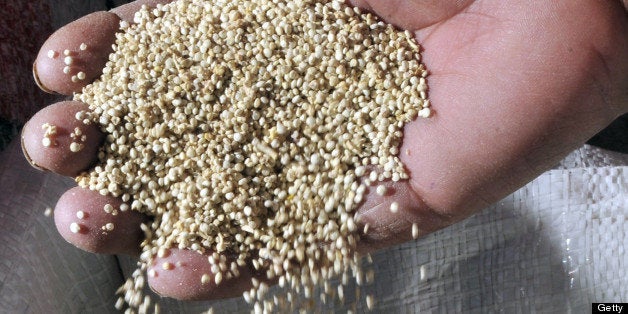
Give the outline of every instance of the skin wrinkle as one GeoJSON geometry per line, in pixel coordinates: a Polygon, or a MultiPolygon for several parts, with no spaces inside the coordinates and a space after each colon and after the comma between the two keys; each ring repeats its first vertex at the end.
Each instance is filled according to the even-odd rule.
{"type": "Polygon", "coordinates": [[[358,211],[359,215],[356,220],[363,226],[365,223],[369,223],[369,233],[360,237],[358,252],[370,252],[388,246],[400,243],[411,239],[411,229],[412,223],[417,223],[420,229],[420,234],[425,234],[447,226],[463,218],[456,215],[451,215],[433,208],[425,202],[412,184],[412,179],[396,186],[394,194],[381,197],[371,197],[358,211]],[[399,200],[400,208],[399,212],[394,214],[390,214],[390,203],[394,200],[399,200]]]}
{"type": "Polygon", "coordinates": [[[358,1],[350,1],[352,4],[376,13],[386,21],[403,29],[414,30],[426,28],[442,21],[446,20],[464,10],[474,2],[473,0],[450,0],[446,1],[434,0],[415,0],[411,1],[405,0],[360,0],[358,1]]]}
{"type": "Polygon", "coordinates": [[[597,91],[599,95],[602,100],[608,107],[613,108],[617,108],[617,111],[620,111],[620,105],[613,104],[610,99],[613,91],[611,89],[612,76],[611,75],[612,71],[608,64],[608,57],[599,49],[595,45],[591,45],[590,49],[592,54],[593,54],[593,58],[597,59],[599,64],[602,65],[599,67],[582,69],[587,72],[588,72],[593,79],[592,81],[595,88],[593,90],[597,91]],[[607,84],[602,83],[607,81],[607,84]]]}
{"type": "MultiPolygon", "coordinates": [[[[474,78],[482,74],[483,68],[470,68],[466,59],[466,55],[461,55],[460,52],[465,51],[472,51],[477,55],[480,53],[489,53],[492,51],[486,51],[485,45],[481,45],[483,39],[489,36],[495,37],[494,33],[501,29],[500,24],[497,23],[498,19],[494,17],[465,10],[466,11],[451,19],[450,24],[438,24],[426,29],[423,29],[415,32],[415,36],[419,42],[430,44],[432,36],[442,36],[445,34],[452,39],[447,42],[439,42],[431,47],[431,53],[438,50],[438,63],[431,62],[429,55],[423,54],[423,59],[430,70],[430,75],[428,81],[432,80],[434,76],[441,74],[447,74],[442,69],[457,69],[459,74],[470,78],[474,78]],[[455,27],[455,32],[450,30],[455,27]],[[464,29],[461,33],[460,29],[464,29]]],[[[494,42],[492,38],[490,41],[494,42]]]]}

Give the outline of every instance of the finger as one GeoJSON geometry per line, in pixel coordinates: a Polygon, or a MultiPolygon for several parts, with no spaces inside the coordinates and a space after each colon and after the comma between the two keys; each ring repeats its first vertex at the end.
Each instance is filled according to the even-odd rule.
{"type": "Polygon", "coordinates": [[[112,45],[115,40],[115,34],[119,28],[120,17],[111,12],[95,12],[79,19],[61,28],[51,35],[41,48],[33,66],[33,72],[35,80],[42,90],[49,92],[54,92],[67,95],[77,92],[100,75],[112,50],[112,45]]]}
{"type": "Polygon", "coordinates": [[[51,35],[41,48],[33,66],[33,72],[35,80],[40,88],[45,91],[69,95],[80,90],[100,75],[108,59],[108,55],[113,51],[112,46],[115,41],[115,34],[119,29],[119,21],[124,20],[132,23],[134,14],[140,9],[142,5],[154,6],[170,2],[173,0],[140,0],[119,7],[107,12],[96,12],[85,16],[61,28],[51,35]]]}
{"type": "Polygon", "coordinates": [[[140,242],[144,236],[139,225],[149,220],[146,216],[135,211],[128,210],[128,206],[119,199],[111,196],[103,196],[97,192],[79,187],[75,187],[63,194],[55,207],[54,216],[55,223],[59,232],[66,241],[88,252],[108,254],[119,254],[138,255],[140,250],[140,242]]]}
{"type": "Polygon", "coordinates": [[[148,270],[148,283],[155,292],[161,295],[182,300],[203,300],[220,299],[241,296],[243,292],[251,288],[252,284],[251,278],[261,278],[247,265],[239,265],[233,260],[214,254],[217,261],[214,266],[208,261],[209,254],[204,255],[194,251],[183,249],[170,249],[155,257],[148,270]]]}
{"type": "Polygon", "coordinates": [[[86,124],[76,117],[82,118],[80,112],[88,112],[88,106],[80,102],[72,101],[63,101],[49,106],[41,110],[30,119],[24,127],[22,133],[22,141],[23,151],[27,159],[34,167],[55,172],[67,176],[74,176],[87,169],[96,161],[98,149],[103,141],[104,136],[95,123],[86,124]]]}

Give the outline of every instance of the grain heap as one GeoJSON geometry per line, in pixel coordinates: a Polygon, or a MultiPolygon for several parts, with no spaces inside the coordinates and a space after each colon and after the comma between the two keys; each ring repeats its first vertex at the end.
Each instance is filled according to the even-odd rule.
{"type": "MultiPolygon", "coordinates": [[[[308,297],[315,286],[338,274],[355,273],[359,261],[353,249],[359,235],[354,213],[368,186],[382,180],[403,180],[408,177],[397,156],[403,125],[418,116],[430,116],[429,102],[426,98],[426,73],[411,33],[398,31],[369,14],[346,6],[343,1],[277,0],[218,1],[182,0],[137,12],[134,25],[123,24],[102,77],[74,97],[90,105],[92,119],[108,134],[96,168],[76,178],[81,186],[123,198],[129,208],[154,216],[154,222],[147,227],[140,267],[144,271],[154,255],[173,246],[208,253],[217,273],[216,281],[237,276],[237,266],[249,262],[280,283],[308,297]],[[219,257],[226,253],[235,254],[236,260],[230,263],[219,257]]],[[[262,302],[267,286],[256,281],[245,299],[270,310],[272,302],[262,302]]],[[[141,297],[127,292],[126,299],[132,307],[141,306],[141,297]]],[[[136,281],[144,279],[135,273],[136,281]]]]}

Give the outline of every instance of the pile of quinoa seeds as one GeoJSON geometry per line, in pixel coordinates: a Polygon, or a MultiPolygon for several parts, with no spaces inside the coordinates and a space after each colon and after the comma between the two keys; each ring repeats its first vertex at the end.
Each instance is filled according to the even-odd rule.
{"type": "Polygon", "coordinates": [[[368,186],[383,181],[408,179],[398,156],[403,125],[418,116],[429,117],[430,111],[426,95],[426,70],[420,62],[419,49],[410,33],[401,31],[339,1],[283,0],[181,0],[137,12],[133,25],[124,22],[102,76],[74,97],[90,105],[92,118],[107,135],[97,167],[77,178],[79,185],[123,199],[126,207],[155,217],[152,223],[143,227],[146,234],[138,270],[121,290],[123,295],[117,305],[147,311],[150,301],[141,294],[145,273],[154,257],[175,246],[205,253],[217,276],[202,275],[197,279],[206,284],[210,279],[219,282],[239,275],[238,267],[248,263],[289,291],[288,298],[265,296],[269,286],[256,279],[243,297],[258,311],[269,311],[290,303],[297,295],[310,299],[315,288],[323,292],[321,298],[333,293],[328,280],[340,276],[363,280],[355,248],[360,233],[353,215],[368,186]]]}

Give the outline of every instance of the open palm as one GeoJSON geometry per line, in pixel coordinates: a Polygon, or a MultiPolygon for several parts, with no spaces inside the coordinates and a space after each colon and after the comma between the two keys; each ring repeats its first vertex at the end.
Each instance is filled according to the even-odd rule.
{"type": "MultiPolygon", "coordinates": [[[[628,19],[625,9],[619,1],[479,1],[351,1],[401,28],[413,31],[423,48],[423,61],[432,75],[428,76],[429,96],[435,113],[432,119],[414,121],[406,126],[400,156],[411,174],[409,182],[387,183],[389,193],[384,197],[371,192],[358,211],[359,223],[370,226],[360,243],[360,250],[368,251],[410,240],[412,224],[417,224],[421,235],[447,226],[500,199],[540,174],[628,109],[628,19]],[[400,203],[400,211],[393,215],[389,210],[389,204],[394,201],[400,203]]],[[[116,234],[107,238],[69,232],[69,226],[79,204],[98,221],[104,204],[121,202],[89,191],[74,189],[63,196],[56,210],[57,226],[66,239],[85,249],[108,253],[131,252],[136,249],[140,237],[139,224],[144,218],[134,213],[118,215],[116,234]]],[[[238,294],[247,287],[254,272],[247,265],[241,270],[242,277],[219,285],[200,285],[200,274],[210,272],[206,257],[186,250],[173,250],[158,261],[185,261],[184,266],[148,281],[161,294],[184,299],[219,298],[238,294]]],[[[23,139],[26,154],[38,166],[67,175],[73,175],[87,167],[94,159],[98,141],[90,142],[92,149],[70,156],[68,148],[55,151],[41,150],[41,123],[52,119],[71,131],[75,112],[85,107],[81,104],[66,102],[45,108],[25,127],[23,139]]],[[[78,91],[86,82],[70,82],[68,77],[56,75],[64,65],[50,64],[44,53],[61,40],[53,36],[42,49],[36,68],[40,83],[48,89],[64,93],[78,91]]],[[[80,33],[76,40],[80,42],[84,31],[104,29],[94,22],[58,31],[64,35],[80,33]]],[[[105,60],[108,50],[93,51],[94,60],[105,60]]],[[[117,18],[101,18],[100,24],[115,25],[117,18]]],[[[97,77],[99,69],[87,69],[89,78],[97,77]]],[[[117,12],[128,18],[129,14],[122,8],[117,12]]],[[[133,12],[139,1],[125,9],[133,12]]],[[[61,146],[70,144],[59,139],[61,146]]]]}

